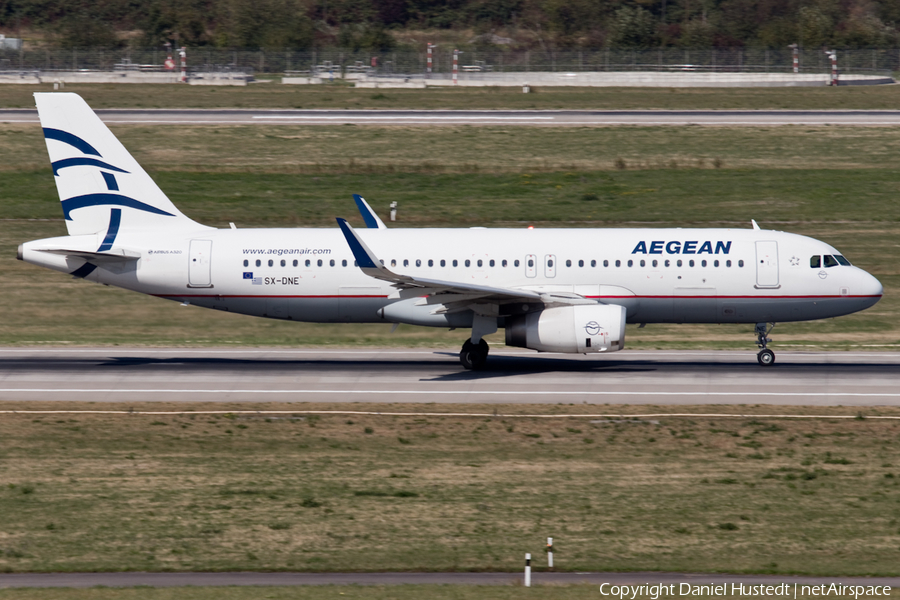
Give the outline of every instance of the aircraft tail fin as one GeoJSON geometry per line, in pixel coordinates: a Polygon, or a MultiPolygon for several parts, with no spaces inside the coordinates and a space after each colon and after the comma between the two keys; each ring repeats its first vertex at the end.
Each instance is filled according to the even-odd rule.
{"type": "Polygon", "coordinates": [[[69,235],[81,235],[132,229],[148,230],[182,228],[204,228],[180,212],[82,98],[75,93],[34,93],[35,99],[69,235]]]}

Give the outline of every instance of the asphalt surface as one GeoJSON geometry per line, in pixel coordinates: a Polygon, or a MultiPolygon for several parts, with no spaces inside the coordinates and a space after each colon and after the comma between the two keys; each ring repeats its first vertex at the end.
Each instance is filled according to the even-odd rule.
{"type": "MultiPolygon", "coordinates": [[[[500,124],[550,126],[631,125],[705,125],[716,126],[815,125],[900,126],[900,110],[652,110],[550,110],[546,111],[490,110],[457,111],[443,110],[275,110],[253,109],[100,109],[96,111],[107,124],[242,124],[342,124],[413,125],[496,125],[500,124]]],[[[36,109],[0,109],[0,122],[39,123],[36,109]]]]}
{"type": "MultiPolygon", "coordinates": [[[[81,588],[98,586],[119,587],[151,586],[156,587],[199,586],[288,586],[311,585],[389,585],[412,584],[510,585],[523,582],[523,573],[263,573],[249,572],[227,573],[59,573],[37,574],[0,574],[0,588],[25,587],[58,587],[81,588]]],[[[843,585],[900,587],[900,577],[830,577],[751,575],[662,573],[645,572],[631,573],[562,573],[536,572],[532,575],[532,585],[550,584],[633,585],[658,584],[675,585],[675,591],[682,591],[681,584],[698,585],[726,585],[730,594],[732,585],[773,585],[788,584],[792,591],[794,585],[818,585],[835,583],[843,585]]],[[[604,588],[608,595],[610,588],[604,588]]]]}
{"type": "Polygon", "coordinates": [[[776,345],[776,363],[770,367],[759,367],[753,351],[624,351],[607,355],[560,355],[502,349],[492,351],[485,371],[465,371],[452,350],[385,349],[303,350],[247,349],[0,349],[0,400],[84,401],[105,402],[137,401],[308,402],[344,403],[349,402],[524,404],[559,403],[592,404],[753,404],[843,406],[900,405],[900,352],[779,352],[776,345]]]}

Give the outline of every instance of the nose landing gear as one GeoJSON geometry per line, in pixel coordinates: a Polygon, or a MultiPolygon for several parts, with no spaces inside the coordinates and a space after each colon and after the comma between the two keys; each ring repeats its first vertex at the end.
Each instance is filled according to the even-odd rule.
{"type": "Polygon", "coordinates": [[[755,331],[757,335],[757,344],[760,349],[757,358],[760,365],[765,366],[771,366],[775,361],[775,353],[771,350],[767,348],[767,344],[772,341],[768,336],[776,324],[774,323],[769,324],[765,323],[757,323],[755,331]]]}
{"type": "Polygon", "coordinates": [[[480,370],[486,363],[489,350],[489,346],[485,340],[481,339],[478,344],[473,344],[470,338],[464,343],[460,353],[460,360],[464,368],[468,370],[480,370]]]}

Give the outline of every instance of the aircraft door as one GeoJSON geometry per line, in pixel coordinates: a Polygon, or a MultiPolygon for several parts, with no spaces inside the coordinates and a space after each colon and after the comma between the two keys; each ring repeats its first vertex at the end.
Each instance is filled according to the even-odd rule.
{"type": "Polygon", "coordinates": [[[545,255],[545,276],[548,278],[554,278],[556,273],[556,256],[551,254],[545,255]]]}
{"type": "Polygon", "coordinates": [[[536,277],[536,255],[530,254],[525,256],[525,271],[526,277],[532,278],[536,277]]]}
{"type": "Polygon", "coordinates": [[[189,282],[188,287],[213,287],[211,283],[211,254],[212,240],[191,240],[190,244],[189,259],[189,282]]]}
{"type": "Polygon", "coordinates": [[[757,288],[779,288],[779,281],[778,252],[776,241],[757,241],[756,246],[757,288]]]}

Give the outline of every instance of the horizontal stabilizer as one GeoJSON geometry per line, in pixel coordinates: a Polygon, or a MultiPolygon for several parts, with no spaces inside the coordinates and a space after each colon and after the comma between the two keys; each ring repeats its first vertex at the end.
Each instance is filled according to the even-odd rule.
{"type": "Polygon", "coordinates": [[[99,264],[103,263],[126,262],[138,260],[141,256],[141,254],[130,250],[120,249],[102,252],[96,252],[67,249],[39,249],[39,251],[54,254],[70,257],[83,259],[90,262],[99,264]]]}

